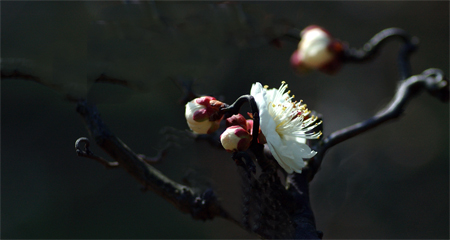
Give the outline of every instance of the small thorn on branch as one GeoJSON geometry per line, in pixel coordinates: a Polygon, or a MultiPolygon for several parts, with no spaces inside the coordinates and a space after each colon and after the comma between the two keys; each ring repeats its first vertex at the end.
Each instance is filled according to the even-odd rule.
{"type": "Polygon", "coordinates": [[[119,167],[119,163],[117,162],[110,162],[101,157],[98,156],[91,152],[89,148],[90,143],[89,139],[85,137],[80,137],[82,138],[77,139],[75,143],[75,147],[77,155],[81,157],[84,157],[89,158],[95,160],[103,165],[107,168],[115,168],[119,167]],[[82,146],[82,145],[84,144],[84,150],[82,146]]]}

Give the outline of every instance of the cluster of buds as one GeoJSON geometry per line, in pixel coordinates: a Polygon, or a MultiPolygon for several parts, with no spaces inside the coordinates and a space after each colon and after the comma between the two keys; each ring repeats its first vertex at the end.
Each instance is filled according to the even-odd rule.
{"type": "Polygon", "coordinates": [[[318,70],[330,74],[336,73],[341,67],[342,61],[342,57],[345,47],[343,43],[331,36],[327,30],[315,25],[311,25],[300,32],[301,41],[299,42],[297,50],[295,50],[291,57],[290,61],[291,65],[296,72],[300,74],[313,70],[318,70]]]}
{"type": "MultiPolygon", "coordinates": [[[[310,158],[316,154],[305,143],[307,139],[318,138],[321,133],[306,133],[320,123],[315,123],[317,119],[308,117],[309,112],[304,105],[294,103],[290,104],[293,97],[289,97],[289,91],[285,93],[287,86],[283,83],[279,90],[262,88],[259,83],[252,87],[251,94],[255,99],[258,108],[264,108],[266,113],[263,117],[268,120],[264,121],[265,125],[260,126],[257,141],[261,144],[267,143],[272,149],[285,149],[288,145],[297,144],[304,152],[294,152],[283,150],[277,152],[275,157],[289,172],[296,171],[301,172],[301,164],[288,165],[294,160],[290,159],[295,155],[300,159],[310,158]],[[273,126],[267,122],[278,123],[273,126]]],[[[298,48],[292,55],[290,61],[292,66],[299,74],[312,70],[319,70],[332,75],[339,70],[342,64],[345,47],[343,43],[335,39],[324,29],[318,26],[313,25],[301,30],[298,48]]],[[[226,108],[225,104],[210,96],[204,96],[195,99],[186,104],[185,116],[190,129],[196,134],[210,134],[218,130],[226,108]]],[[[247,120],[239,113],[226,119],[227,129],[221,134],[220,139],[223,147],[229,152],[244,151],[249,148],[253,138],[253,120],[247,120]]]]}
{"type": "MultiPolygon", "coordinates": [[[[223,118],[223,112],[220,110],[225,107],[225,104],[217,100],[213,97],[207,96],[202,96],[204,97],[197,98],[191,101],[186,104],[185,115],[189,127],[194,133],[201,134],[210,134],[218,130],[220,123],[223,118]]],[[[221,134],[220,138],[222,145],[228,152],[245,151],[249,147],[252,140],[252,134],[253,120],[247,120],[240,114],[236,114],[226,119],[226,123],[227,129],[221,134]]]]}

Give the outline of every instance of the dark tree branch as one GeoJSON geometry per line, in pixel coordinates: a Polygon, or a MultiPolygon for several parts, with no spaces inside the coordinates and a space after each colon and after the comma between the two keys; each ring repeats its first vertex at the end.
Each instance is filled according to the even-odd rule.
{"type": "Polygon", "coordinates": [[[422,90],[426,90],[434,96],[444,102],[448,102],[449,98],[449,84],[448,79],[445,78],[442,71],[438,69],[428,69],[421,74],[413,76],[405,80],[401,81],[396,93],[394,97],[386,107],[372,117],[362,122],[358,123],[337,131],[324,138],[313,147],[318,153],[308,165],[311,170],[310,181],[312,179],[322,163],[323,158],[328,149],[342,142],[378,126],[379,125],[391,120],[395,119],[401,116],[407,104],[411,99],[419,94],[422,90]]]}
{"type": "MultiPolygon", "coordinates": [[[[321,239],[322,233],[316,230],[314,216],[309,201],[309,197],[308,182],[306,176],[307,172],[300,174],[292,175],[292,179],[287,191],[281,180],[284,176],[279,176],[279,167],[272,155],[264,149],[263,145],[257,142],[259,127],[259,111],[252,95],[245,95],[240,97],[232,104],[220,109],[221,113],[225,118],[237,114],[245,103],[249,103],[251,109],[254,122],[253,129],[253,140],[249,149],[247,152],[237,152],[233,153],[232,158],[236,164],[243,183],[243,216],[240,226],[265,238],[269,239],[276,238],[321,239]],[[257,170],[256,162],[259,167],[260,171],[257,170]]],[[[211,138],[213,134],[205,136],[211,138]]]]}
{"type": "Polygon", "coordinates": [[[257,174],[256,167],[250,155],[246,152],[238,152],[233,154],[233,159],[238,167],[243,183],[243,224],[247,229],[256,233],[260,236],[267,239],[277,238],[294,239],[321,239],[322,233],[316,230],[314,215],[309,200],[309,187],[307,179],[307,172],[297,173],[289,175],[287,182],[287,188],[283,185],[277,172],[277,162],[270,156],[265,155],[263,151],[263,145],[257,143],[251,145],[249,150],[255,158],[256,161],[261,168],[261,172],[257,174]]]}
{"type": "MultiPolygon", "coordinates": [[[[8,79],[20,79],[32,81],[38,83],[55,90],[60,93],[63,93],[63,87],[60,85],[45,81],[40,78],[30,74],[24,73],[18,70],[16,70],[9,72],[2,70],[1,73],[1,80],[8,79]]],[[[145,91],[146,89],[143,83],[136,83],[129,81],[110,77],[102,73],[101,75],[93,81],[96,82],[114,84],[120,85],[136,91],[145,91]]],[[[77,102],[82,99],[73,96],[69,94],[65,94],[64,98],[71,102],[77,102]]]]}
{"type": "Polygon", "coordinates": [[[89,158],[97,161],[103,165],[107,168],[115,168],[119,167],[119,163],[117,162],[110,162],[98,156],[91,152],[89,148],[90,142],[88,138],[82,137],[78,139],[77,139],[75,143],[75,146],[76,152],[78,156],[83,157],[89,158]],[[82,144],[84,144],[84,150],[82,150],[82,144]]]}
{"type": "Polygon", "coordinates": [[[140,91],[141,92],[146,90],[145,85],[141,82],[134,82],[126,80],[116,78],[108,76],[105,74],[100,74],[100,76],[94,80],[94,82],[115,84],[123,86],[136,91],[140,91]]]}
{"type": "Polygon", "coordinates": [[[352,48],[347,50],[344,56],[344,60],[350,62],[363,62],[371,59],[375,57],[381,47],[389,40],[395,38],[400,38],[404,43],[409,44],[416,47],[418,44],[418,38],[410,36],[405,30],[397,28],[389,28],[381,31],[374,36],[365,44],[364,44],[363,48],[359,49],[352,48]]]}
{"type": "Polygon", "coordinates": [[[293,216],[294,221],[296,225],[294,236],[293,238],[298,239],[321,239],[324,234],[320,231],[316,230],[314,214],[311,207],[309,196],[309,182],[307,178],[309,174],[307,169],[304,169],[301,174],[295,173],[289,175],[287,179],[287,189],[294,199],[295,209],[293,216]]]}
{"type": "MultiPolygon", "coordinates": [[[[7,72],[3,70],[1,70],[1,77],[2,81],[6,79],[21,79],[35,82],[41,84],[54,90],[60,93],[63,93],[63,88],[59,85],[49,82],[44,81],[40,78],[33,75],[21,72],[17,70],[15,70],[11,72],[7,72]]],[[[71,102],[75,102],[79,101],[79,98],[77,98],[69,94],[67,94],[63,97],[67,100],[71,102]]]]}
{"type": "MultiPolygon", "coordinates": [[[[142,159],[109,131],[101,119],[95,106],[89,104],[85,101],[79,101],[77,107],[77,111],[83,118],[92,136],[100,147],[120,164],[118,165],[123,168],[147,189],[150,189],[171,203],[181,211],[186,213],[190,213],[194,218],[204,220],[211,219],[217,216],[222,217],[235,223],[241,225],[238,221],[232,218],[221,206],[214,192],[210,188],[201,193],[197,193],[192,189],[184,185],[177,183],[170,179],[154,168],[142,159]]],[[[86,141],[82,138],[78,143],[86,141]]]]}
{"type": "Polygon", "coordinates": [[[143,154],[137,154],[137,156],[147,163],[152,164],[160,163],[164,158],[167,155],[168,151],[172,145],[171,143],[167,143],[164,147],[157,152],[156,156],[152,157],[147,156],[143,154]]]}
{"type": "Polygon", "coordinates": [[[382,46],[389,40],[396,38],[400,38],[404,43],[399,53],[398,60],[399,67],[400,73],[400,77],[402,80],[408,78],[411,74],[411,70],[410,66],[409,59],[410,54],[414,52],[417,48],[419,41],[417,37],[411,37],[405,30],[397,28],[388,28],[378,33],[373,37],[364,45],[362,49],[358,49],[352,48],[346,50],[343,56],[343,61],[346,62],[362,63],[372,59],[376,56],[382,46]]]}
{"type": "Polygon", "coordinates": [[[2,80],[11,78],[14,79],[21,79],[28,80],[43,84],[51,88],[57,85],[54,85],[44,84],[41,79],[30,74],[28,74],[20,72],[17,70],[11,71],[13,72],[8,73],[3,70],[1,72],[1,76],[2,80]]]}

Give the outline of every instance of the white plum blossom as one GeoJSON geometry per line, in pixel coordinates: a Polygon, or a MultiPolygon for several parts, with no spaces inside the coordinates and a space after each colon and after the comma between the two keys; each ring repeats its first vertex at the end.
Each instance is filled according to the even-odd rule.
{"type": "Polygon", "coordinates": [[[322,122],[317,122],[317,117],[312,116],[308,116],[310,112],[305,105],[300,102],[294,102],[291,100],[295,97],[289,95],[290,91],[286,92],[287,86],[284,81],[279,89],[267,89],[267,86],[264,87],[258,82],[252,85],[251,94],[254,98],[259,111],[260,123],[260,129],[272,154],[282,168],[288,173],[296,172],[301,174],[302,168],[306,166],[304,159],[308,159],[313,157],[317,154],[306,143],[306,139],[318,139],[322,132],[312,133],[309,132],[322,122]]]}

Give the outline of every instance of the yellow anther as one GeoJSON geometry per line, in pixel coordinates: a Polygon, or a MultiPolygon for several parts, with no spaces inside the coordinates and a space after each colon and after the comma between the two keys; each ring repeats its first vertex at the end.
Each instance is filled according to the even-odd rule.
{"type": "Polygon", "coordinates": [[[290,94],[291,92],[292,91],[288,90],[287,94],[290,94]]]}
{"type": "Polygon", "coordinates": [[[267,89],[268,89],[269,86],[268,85],[264,85],[264,88],[267,89]]]}
{"type": "Polygon", "coordinates": [[[283,81],[280,83],[284,84],[287,82],[283,81]]]}

